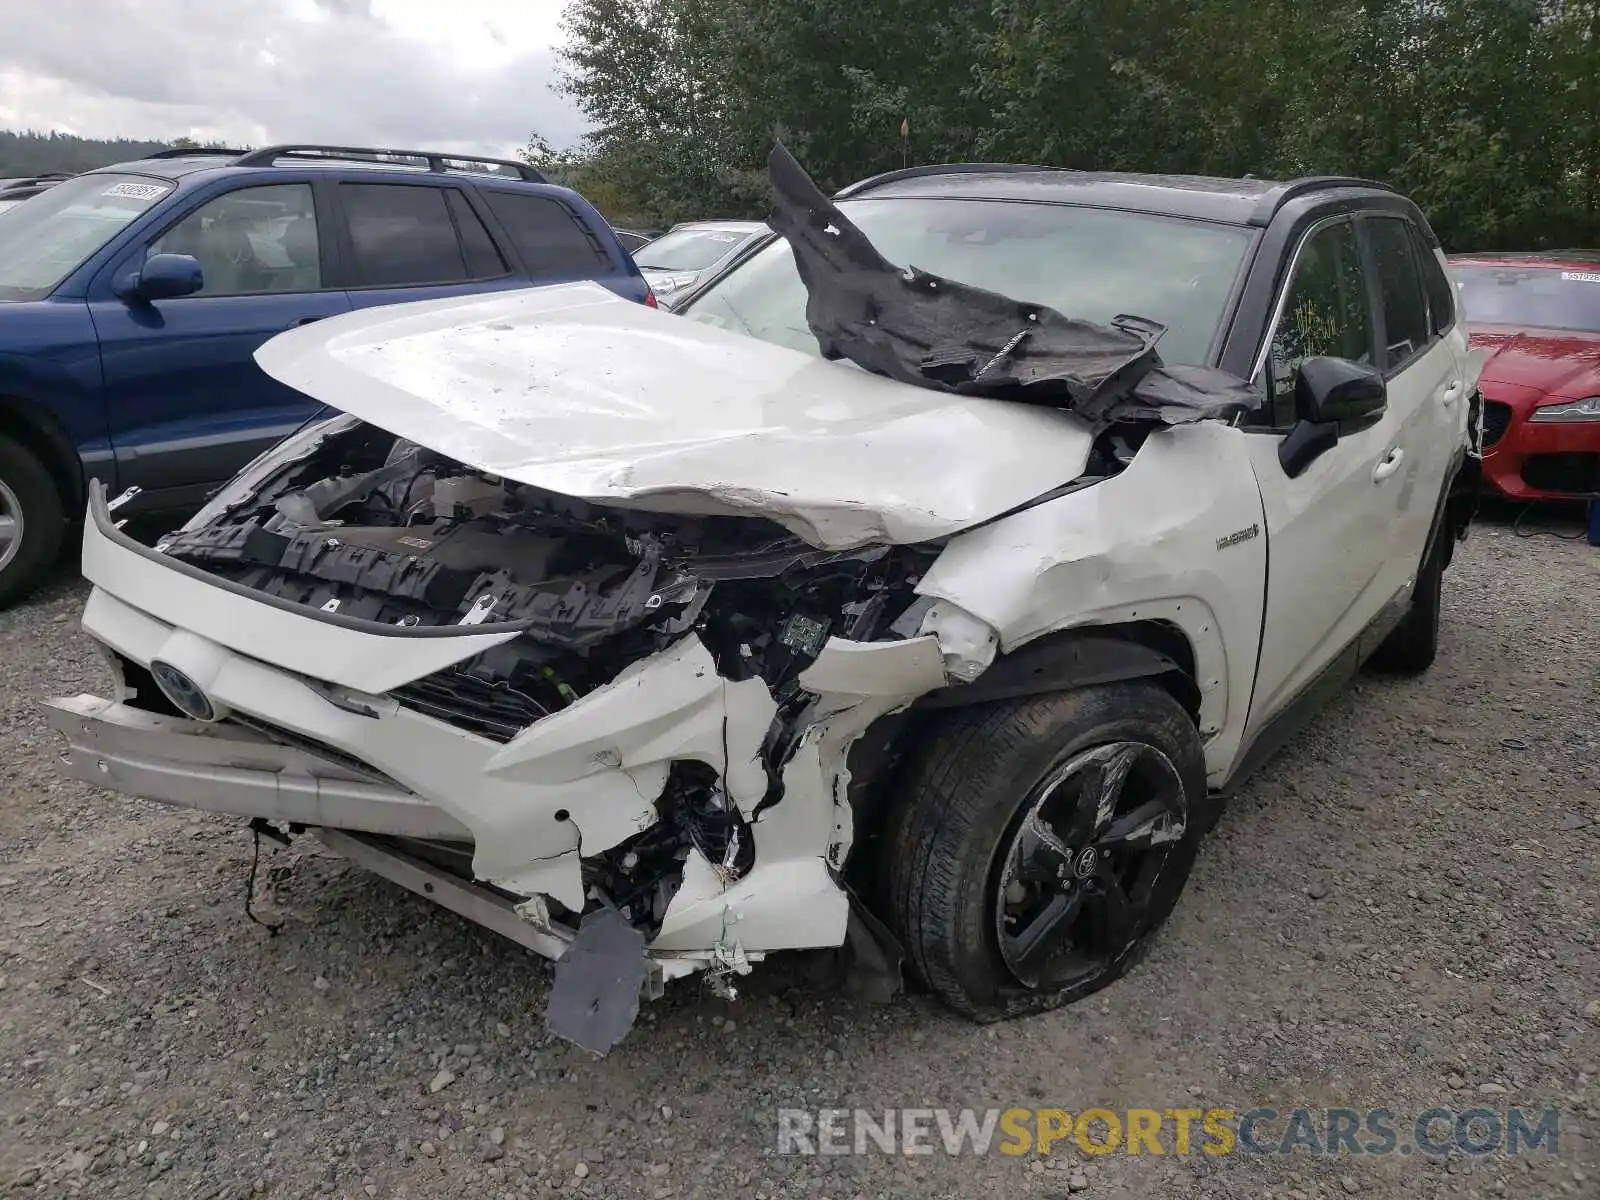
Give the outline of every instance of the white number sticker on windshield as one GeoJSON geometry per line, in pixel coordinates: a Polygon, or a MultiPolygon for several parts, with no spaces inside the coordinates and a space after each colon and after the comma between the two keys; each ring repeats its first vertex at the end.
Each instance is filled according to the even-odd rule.
{"type": "Polygon", "coordinates": [[[1600,272],[1576,271],[1563,271],[1560,276],[1564,281],[1583,282],[1600,284],[1600,272]]]}
{"type": "Polygon", "coordinates": [[[161,185],[130,182],[122,182],[114,185],[104,192],[103,196],[107,198],[115,197],[142,200],[151,200],[159,198],[166,192],[166,188],[161,185]]]}

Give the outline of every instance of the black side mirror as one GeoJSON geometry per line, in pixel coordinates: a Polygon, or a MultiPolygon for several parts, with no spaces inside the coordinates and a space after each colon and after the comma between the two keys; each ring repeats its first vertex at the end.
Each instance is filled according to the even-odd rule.
{"type": "Polygon", "coordinates": [[[1318,423],[1333,422],[1344,426],[1382,413],[1386,406],[1386,385],[1381,375],[1370,367],[1347,359],[1330,357],[1312,357],[1303,362],[1298,373],[1295,392],[1296,414],[1300,420],[1318,423]]]}
{"type": "Polygon", "coordinates": [[[1336,444],[1342,432],[1350,432],[1371,422],[1386,410],[1386,383],[1376,369],[1347,359],[1331,357],[1311,357],[1300,364],[1295,387],[1295,405],[1298,422],[1279,445],[1280,464],[1290,478],[1298,476],[1314,460],[1336,444]]]}
{"type": "Polygon", "coordinates": [[[204,284],[202,266],[192,255],[164,253],[150,256],[140,269],[125,277],[117,286],[117,294],[124,300],[149,302],[192,295],[202,290],[204,284]]]}

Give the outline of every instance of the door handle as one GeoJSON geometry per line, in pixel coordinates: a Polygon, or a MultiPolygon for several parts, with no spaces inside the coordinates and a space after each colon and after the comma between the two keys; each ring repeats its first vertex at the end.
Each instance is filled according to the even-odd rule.
{"type": "Polygon", "coordinates": [[[294,323],[294,327],[302,327],[314,323],[323,319],[323,316],[307,316],[297,319],[294,323]]]}
{"type": "Polygon", "coordinates": [[[1447,407],[1453,405],[1460,397],[1464,389],[1462,382],[1458,380],[1449,384],[1441,393],[1441,402],[1447,407]]]}
{"type": "Polygon", "coordinates": [[[1392,447],[1378,463],[1371,474],[1375,483],[1384,481],[1395,473],[1399,468],[1403,459],[1403,450],[1398,447],[1392,447]]]}

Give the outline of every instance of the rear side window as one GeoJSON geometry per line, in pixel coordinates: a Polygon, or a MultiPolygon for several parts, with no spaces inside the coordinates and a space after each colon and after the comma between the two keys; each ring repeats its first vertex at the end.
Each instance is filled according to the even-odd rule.
{"type": "Polygon", "coordinates": [[[353,259],[354,287],[407,286],[461,282],[469,278],[465,257],[447,206],[444,190],[435,187],[410,185],[342,184],[339,190],[347,218],[353,259]]]}
{"type": "Polygon", "coordinates": [[[1385,370],[1397,369],[1425,350],[1432,339],[1432,335],[1420,268],[1415,255],[1408,222],[1400,218],[1371,217],[1367,223],[1377,271],[1384,317],[1385,339],[1385,370]]]}
{"type": "Polygon", "coordinates": [[[1442,335],[1450,330],[1455,322],[1455,292],[1434,250],[1423,233],[1415,224],[1408,222],[1408,229],[1421,271],[1429,308],[1430,328],[1435,335],[1442,335]]]}
{"type": "Polygon", "coordinates": [[[496,219],[501,222],[523,258],[530,274],[537,278],[578,278],[610,273],[610,264],[595,240],[572,212],[558,201],[542,196],[501,191],[481,191],[496,219]]]}

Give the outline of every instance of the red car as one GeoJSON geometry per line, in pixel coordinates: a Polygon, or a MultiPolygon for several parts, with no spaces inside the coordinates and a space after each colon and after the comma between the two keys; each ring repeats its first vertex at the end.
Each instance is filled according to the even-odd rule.
{"type": "Polygon", "coordinates": [[[1456,255],[1449,260],[1461,294],[1472,346],[1486,352],[1479,386],[1484,400],[1484,479],[1499,493],[1521,500],[1557,500],[1600,496],[1600,251],[1560,251],[1531,254],[1456,255]]]}

